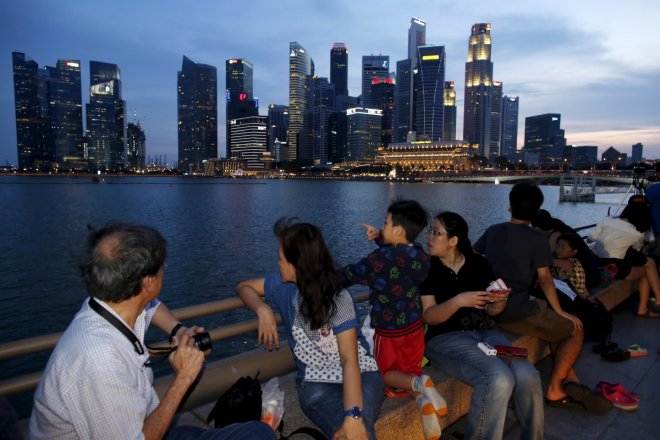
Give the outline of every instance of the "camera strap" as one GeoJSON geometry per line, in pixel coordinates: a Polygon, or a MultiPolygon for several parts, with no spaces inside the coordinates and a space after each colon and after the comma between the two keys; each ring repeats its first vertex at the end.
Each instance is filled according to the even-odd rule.
{"type": "Polygon", "coordinates": [[[102,317],[123,334],[132,344],[137,354],[142,355],[145,353],[144,347],[135,334],[120,320],[92,298],[90,298],[88,303],[91,308],[102,317]]]}

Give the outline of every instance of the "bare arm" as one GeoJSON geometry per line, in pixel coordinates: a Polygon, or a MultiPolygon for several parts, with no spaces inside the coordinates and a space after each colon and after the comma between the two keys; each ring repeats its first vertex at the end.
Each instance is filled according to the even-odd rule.
{"type": "Polygon", "coordinates": [[[537,272],[540,286],[542,289],[547,300],[557,314],[572,321],[576,330],[582,331],[582,322],[576,317],[566,312],[562,309],[558,299],[552,276],[548,267],[542,267],[537,269],[537,272]]]}
{"type": "Polygon", "coordinates": [[[435,298],[430,295],[425,295],[421,296],[423,311],[423,317],[426,322],[432,325],[440,324],[446,321],[462,307],[468,307],[480,309],[484,309],[489,302],[489,294],[484,291],[467,291],[459,294],[437,305],[435,298]]]}
{"type": "Polygon", "coordinates": [[[259,322],[258,333],[258,342],[270,350],[274,348],[280,349],[280,340],[277,328],[276,320],[273,312],[269,305],[262,299],[265,294],[264,286],[265,278],[259,279],[252,279],[241,282],[236,286],[236,293],[248,308],[257,314],[259,322]]]}
{"type": "MultiPolygon", "coordinates": [[[[357,406],[364,409],[362,394],[361,376],[358,357],[357,342],[357,329],[350,329],[337,334],[337,340],[340,358],[342,364],[343,378],[343,405],[344,409],[348,409],[357,406]]],[[[356,419],[346,416],[342,425],[333,438],[362,439],[367,439],[369,438],[362,418],[356,419]]]]}
{"type": "Polygon", "coordinates": [[[194,341],[184,334],[181,339],[177,349],[170,355],[169,360],[175,372],[175,377],[162,400],[156,408],[145,420],[143,427],[143,432],[146,440],[158,440],[164,437],[172,422],[174,416],[178,408],[186,393],[200,372],[204,361],[204,354],[194,346],[194,341]]]}
{"type": "MultiPolygon", "coordinates": [[[[161,302],[158,306],[152,318],[151,323],[163,331],[168,335],[170,335],[172,330],[180,323],[165,304],[161,302]]],[[[184,334],[191,338],[195,334],[204,332],[204,328],[197,326],[187,327],[182,325],[177,331],[175,335],[179,341],[184,334]]],[[[210,351],[206,353],[208,355],[210,351]]]]}

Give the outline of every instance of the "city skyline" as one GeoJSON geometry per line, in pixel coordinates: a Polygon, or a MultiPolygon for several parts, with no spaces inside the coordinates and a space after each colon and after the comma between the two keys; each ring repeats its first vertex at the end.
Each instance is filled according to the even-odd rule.
{"type": "MultiPolygon", "coordinates": [[[[77,59],[81,60],[83,105],[88,103],[89,61],[117,64],[122,73],[123,98],[126,102],[127,122],[134,122],[135,111],[146,134],[147,155],[168,155],[172,163],[177,154],[176,77],[183,56],[218,68],[218,97],[222,97],[225,60],[232,58],[246,58],[254,65],[254,95],[259,98],[260,114],[265,116],[269,104],[288,105],[288,47],[293,40],[303,45],[313,59],[317,76],[330,77],[330,50],[335,42],[344,42],[348,48],[348,92],[353,96],[360,95],[362,56],[376,54],[389,56],[391,73],[397,61],[407,58],[407,32],[411,16],[426,21],[426,43],[445,46],[447,59],[445,80],[456,82],[458,116],[456,132],[463,133],[464,73],[470,29],[474,23],[492,23],[494,79],[504,83],[503,94],[520,98],[518,147],[522,145],[525,117],[548,113],[560,113],[568,144],[599,146],[599,155],[610,146],[627,153],[635,143],[642,142],[645,158],[660,158],[660,100],[654,80],[660,75],[659,47],[639,31],[650,26],[660,7],[649,1],[632,1],[625,15],[592,0],[575,4],[562,1],[531,6],[520,1],[494,6],[482,1],[465,5],[443,2],[431,5],[413,1],[404,6],[370,2],[331,2],[318,5],[296,1],[289,2],[284,6],[249,0],[239,5],[216,5],[208,1],[189,6],[158,3],[158,12],[151,3],[133,4],[119,0],[113,9],[100,14],[97,2],[70,5],[28,0],[19,4],[2,3],[0,13],[6,20],[0,33],[0,162],[16,163],[16,134],[11,57],[11,51],[23,52],[42,67],[56,65],[58,59],[77,59]]],[[[223,103],[218,103],[218,153],[225,156],[225,111],[223,103]]]]}

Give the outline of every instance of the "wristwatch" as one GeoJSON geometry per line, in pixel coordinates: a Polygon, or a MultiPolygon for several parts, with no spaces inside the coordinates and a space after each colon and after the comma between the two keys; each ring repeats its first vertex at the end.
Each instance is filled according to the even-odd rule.
{"type": "Polygon", "coordinates": [[[362,418],[363,415],[361,407],[355,406],[345,411],[344,412],[344,417],[349,416],[357,420],[358,419],[362,418]]]}

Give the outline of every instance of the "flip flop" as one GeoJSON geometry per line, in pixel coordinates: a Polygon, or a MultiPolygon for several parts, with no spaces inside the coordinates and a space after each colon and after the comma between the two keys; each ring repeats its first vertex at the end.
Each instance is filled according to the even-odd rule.
{"type": "Polygon", "coordinates": [[[613,350],[617,348],[618,348],[618,344],[614,342],[610,342],[604,343],[602,342],[592,347],[592,351],[596,353],[601,354],[605,352],[613,350]]]}
{"type": "Polygon", "coordinates": [[[564,398],[553,400],[546,398],[545,401],[549,406],[559,408],[564,408],[579,411],[585,411],[586,409],[584,404],[574,399],[567,395],[564,398]]]}
{"type": "Polygon", "coordinates": [[[637,344],[631,344],[626,350],[630,353],[630,357],[642,357],[647,356],[648,352],[647,348],[642,347],[637,344]]]}
{"type": "Polygon", "coordinates": [[[617,391],[638,402],[640,401],[640,395],[626,389],[620,384],[614,384],[602,381],[596,385],[594,392],[602,395],[602,390],[611,391],[617,391]]]}
{"type": "Polygon", "coordinates": [[[601,359],[612,362],[618,362],[630,359],[631,353],[626,350],[617,349],[615,350],[609,351],[601,354],[601,359]]]}
{"type": "Polygon", "coordinates": [[[641,313],[635,313],[635,316],[641,318],[657,319],[660,318],[660,311],[649,309],[645,313],[639,314],[641,313]]]}
{"type": "Polygon", "coordinates": [[[603,396],[596,395],[589,387],[575,382],[569,382],[564,385],[564,389],[568,396],[584,405],[585,409],[591,412],[602,414],[607,413],[612,407],[612,403],[604,398],[603,396]]]}

